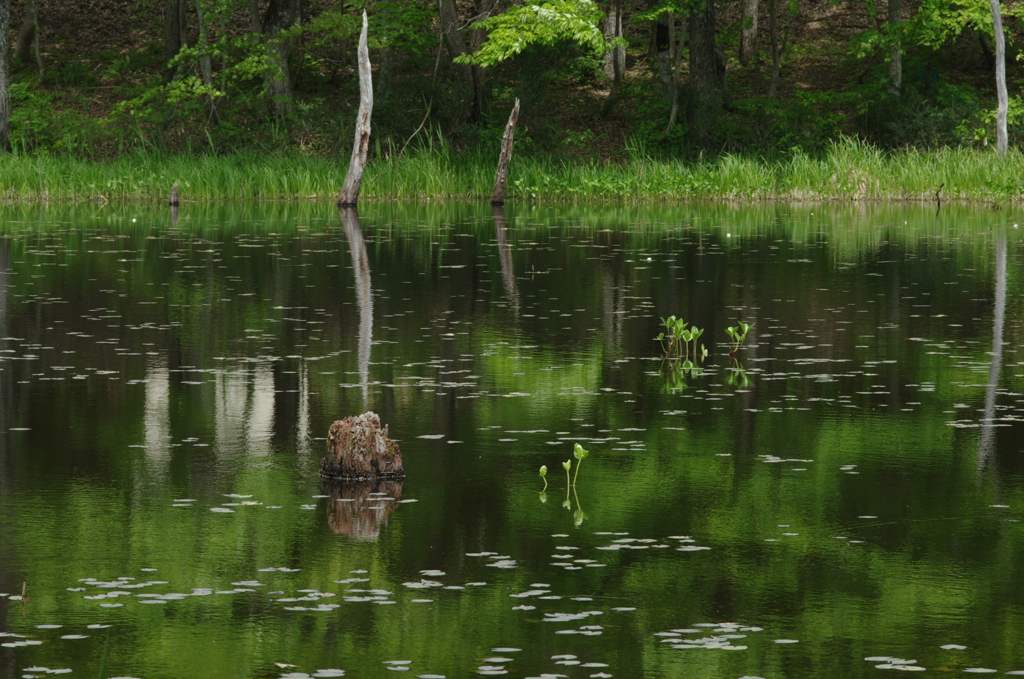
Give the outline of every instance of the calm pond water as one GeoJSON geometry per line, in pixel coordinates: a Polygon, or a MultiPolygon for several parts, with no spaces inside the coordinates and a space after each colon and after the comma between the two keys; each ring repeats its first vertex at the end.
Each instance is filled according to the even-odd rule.
{"type": "Polygon", "coordinates": [[[0,675],[168,678],[468,676],[782,678],[883,676],[885,671],[1024,673],[1024,339],[1024,236],[1012,212],[835,207],[510,207],[504,216],[480,206],[366,204],[357,222],[317,203],[251,207],[186,205],[174,223],[167,210],[138,207],[3,208],[0,223],[0,675]],[[377,412],[403,447],[405,481],[364,486],[323,484],[316,473],[331,421],[368,410],[377,412]],[[703,329],[709,354],[699,370],[681,370],[662,360],[659,317],[675,314],[703,329]],[[590,451],[570,489],[562,469],[577,442],[590,451]],[[755,322],[745,345],[730,359],[726,326],[755,322]]]}

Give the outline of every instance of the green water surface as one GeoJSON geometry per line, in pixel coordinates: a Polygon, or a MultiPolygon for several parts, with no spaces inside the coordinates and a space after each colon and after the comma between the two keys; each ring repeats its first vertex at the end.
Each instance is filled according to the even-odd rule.
{"type": "Polygon", "coordinates": [[[1023,235],[1009,212],[832,206],[565,207],[368,204],[344,222],[330,205],[286,203],[266,205],[184,205],[178,213],[134,206],[3,208],[0,225],[0,675],[160,679],[343,676],[679,677],[712,679],[881,676],[907,664],[931,675],[1024,671],[1024,327],[1023,235]],[[376,412],[402,448],[405,480],[364,487],[322,483],[317,472],[331,421],[370,410],[376,412]],[[709,356],[695,371],[665,361],[655,337],[668,314],[702,327],[709,356]],[[562,468],[577,442],[590,451],[571,489],[562,468]],[[725,327],[754,322],[745,346],[730,357],[725,327]]]}

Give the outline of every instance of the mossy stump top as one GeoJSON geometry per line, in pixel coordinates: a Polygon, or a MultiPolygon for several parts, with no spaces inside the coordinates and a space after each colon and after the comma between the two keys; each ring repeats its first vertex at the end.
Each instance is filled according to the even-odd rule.
{"type": "Polygon", "coordinates": [[[404,477],[404,468],[398,445],[388,437],[388,428],[381,426],[379,416],[369,411],[364,414],[336,421],[331,425],[328,435],[328,455],[321,460],[320,474],[329,478],[350,480],[404,477]]]}

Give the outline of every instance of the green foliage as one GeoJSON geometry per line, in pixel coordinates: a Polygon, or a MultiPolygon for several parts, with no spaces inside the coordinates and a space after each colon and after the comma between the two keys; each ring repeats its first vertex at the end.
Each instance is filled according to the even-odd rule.
{"type": "Polygon", "coordinates": [[[727,123],[726,136],[736,148],[799,149],[810,152],[819,152],[844,133],[851,131],[851,120],[855,120],[863,104],[862,96],[855,92],[830,92],[796,92],[784,105],[776,100],[754,99],[735,104],[739,115],[727,123]]]}
{"type": "Polygon", "coordinates": [[[661,318],[662,325],[665,327],[666,331],[659,334],[656,338],[661,344],[664,352],[667,358],[677,358],[682,357],[685,346],[683,335],[688,324],[682,319],[673,315],[666,318],[661,318]]]}
{"type": "Polygon", "coordinates": [[[954,85],[943,80],[935,67],[928,64],[915,68],[912,62],[907,70],[903,91],[898,96],[891,93],[880,83],[872,88],[864,88],[866,104],[862,118],[861,135],[879,145],[892,148],[908,147],[931,148],[969,144],[980,139],[975,132],[985,126],[978,94],[970,85],[954,85]]]}
{"type": "Polygon", "coordinates": [[[661,344],[666,357],[670,359],[689,358],[692,344],[693,360],[696,361],[699,353],[701,358],[706,358],[708,351],[702,344],[699,352],[697,342],[704,332],[704,330],[688,324],[681,318],[670,316],[661,320],[667,331],[660,333],[656,338],[661,344]]]}
{"type": "Polygon", "coordinates": [[[574,443],[574,450],[573,454],[577,461],[576,470],[573,480],[573,486],[575,486],[582,460],[586,458],[590,453],[578,443],[574,443]]]}
{"type": "MultiPolygon", "coordinates": [[[[975,141],[988,145],[995,129],[997,111],[995,107],[988,107],[977,112],[976,117],[963,121],[958,130],[975,141]]],[[[1020,139],[1024,138],[1024,99],[1016,95],[1010,97],[1008,102],[1007,121],[1008,132],[1011,136],[1012,141],[1019,143],[1020,139]]]]}
{"type": "Polygon", "coordinates": [[[521,53],[532,45],[553,45],[565,40],[571,40],[601,56],[607,47],[598,24],[604,15],[593,0],[549,0],[541,3],[513,6],[505,12],[488,18],[473,26],[489,30],[488,39],[478,51],[471,55],[463,55],[456,58],[456,62],[491,67],[521,53]]]}
{"type": "Polygon", "coordinates": [[[432,21],[435,10],[433,4],[423,0],[371,2],[367,0],[360,0],[337,7],[330,7],[321,13],[315,15],[305,24],[297,25],[282,33],[283,38],[305,38],[308,42],[307,49],[316,50],[327,48],[334,52],[335,58],[340,58],[346,44],[351,45],[358,38],[361,28],[361,12],[367,10],[370,29],[368,33],[368,47],[372,50],[393,47],[420,55],[437,46],[437,38],[430,32],[421,29],[432,21]]]}
{"type": "Polygon", "coordinates": [[[633,19],[639,21],[657,21],[660,16],[666,13],[673,13],[683,15],[687,15],[701,8],[706,0],[661,0],[649,8],[633,15],[633,19]]]}
{"type": "MultiPolygon", "coordinates": [[[[912,20],[906,23],[906,37],[911,43],[936,49],[943,47],[967,29],[979,30],[989,36],[994,35],[991,5],[988,0],[922,0],[912,20]]],[[[1024,18],[1024,7],[1019,3],[1009,3],[1000,5],[1004,23],[1008,17],[1024,18]]],[[[1007,38],[1012,40],[1012,32],[1007,31],[1007,38]]]]}
{"type": "Polygon", "coordinates": [[[748,324],[739,320],[738,326],[731,326],[726,328],[725,331],[730,338],[732,345],[729,355],[732,356],[744,343],[750,328],[756,324],[748,324]]]}
{"type": "MultiPolygon", "coordinates": [[[[1009,179],[1024,176],[1024,154],[1012,148],[1003,164],[994,163],[989,148],[887,151],[858,139],[844,138],[816,155],[795,151],[785,157],[768,158],[733,153],[691,162],[645,158],[615,164],[597,160],[568,161],[547,157],[519,157],[510,170],[510,198],[607,204],[656,201],[679,202],[721,199],[847,201],[852,199],[934,201],[935,189],[944,182],[943,200],[1019,200],[1022,192],[1009,179]]],[[[170,154],[157,150],[127,153],[113,160],[89,161],[93,131],[89,120],[72,119],[63,129],[76,129],[76,136],[51,142],[80,147],[51,154],[47,148],[33,147],[34,138],[23,130],[24,120],[18,117],[11,136],[21,141],[4,161],[2,198],[17,201],[92,201],[99,192],[108,200],[164,201],[171,176],[182,183],[190,200],[282,199],[333,198],[347,168],[336,159],[295,153],[275,154],[251,150],[223,156],[210,153],[170,154]]],[[[423,199],[433,201],[490,197],[494,180],[494,154],[463,154],[430,135],[431,144],[369,163],[364,176],[363,195],[368,199],[423,199]]],[[[50,112],[59,121],[68,114],[59,109],[50,112]]],[[[41,126],[40,136],[61,129],[41,126]]]]}
{"type": "Polygon", "coordinates": [[[747,371],[743,367],[738,364],[727,369],[725,377],[725,382],[731,386],[737,387],[741,389],[747,389],[752,385],[752,381],[749,376],[747,371]]]}
{"type": "Polygon", "coordinates": [[[72,108],[60,104],[55,96],[45,89],[35,88],[26,82],[14,82],[8,87],[12,104],[10,141],[13,149],[21,154],[75,154],[88,157],[94,155],[92,140],[101,136],[103,123],[72,108]]]}

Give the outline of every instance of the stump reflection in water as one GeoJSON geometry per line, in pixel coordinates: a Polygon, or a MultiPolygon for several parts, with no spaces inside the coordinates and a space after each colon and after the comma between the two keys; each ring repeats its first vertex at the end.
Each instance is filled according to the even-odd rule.
{"type": "Polygon", "coordinates": [[[389,517],[398,505],[402,493],[403,479],[379,479],[364,481],[341,481],[321,478],[322,493],[329,496],[328,515],[332,530],[337,534],[344,534],[359,541],[375,541],[379,536],[381,528],[387,525],[389,517]]]}

